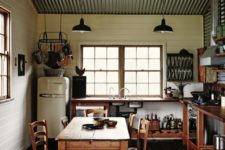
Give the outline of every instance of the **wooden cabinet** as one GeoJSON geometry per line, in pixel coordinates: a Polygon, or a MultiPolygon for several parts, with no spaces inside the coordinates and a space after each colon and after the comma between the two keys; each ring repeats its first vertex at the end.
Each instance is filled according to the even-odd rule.
{"type": "Polygon", "coordinates": [[[204,48],[200,48],[198,49],[197,50],[197,54],[198,70],[198,80],[199,82],[210,83],[215,83],[217,80],[217,76],[216,78],[217,73],[215,72],[217,72],[214,67],[210,66],[212,67],[208,66],[207,67],[205,66],[201,66],[200,63],[200,59],[201,57],[204,53],[206,49],[204,48]]]}

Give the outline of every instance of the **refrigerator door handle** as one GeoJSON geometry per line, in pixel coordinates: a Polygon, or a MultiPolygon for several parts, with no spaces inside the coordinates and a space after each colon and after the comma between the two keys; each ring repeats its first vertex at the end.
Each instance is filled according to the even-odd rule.
{"type": "Polygon", "coordinates": [[[45,94],[40,94],[40,97],[49,98],[64,98],[65,95],[63,94],[49,94],[43,93],[45,94]]]}
{"type": "Polygon", "coordinates": [[[51,97],[52,94],[40,94],[40,97],[44,97],[48,98],[51,97]]]}

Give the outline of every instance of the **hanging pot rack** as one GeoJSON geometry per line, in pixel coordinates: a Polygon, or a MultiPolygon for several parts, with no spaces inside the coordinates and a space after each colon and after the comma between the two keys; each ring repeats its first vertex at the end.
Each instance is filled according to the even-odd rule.
{"type": "Polygon", "coordinates": [[[62,14],[60,14],[60,31],[58,32],[46,32],[46,16],[44,13],[44,20],[45,30],[44,32],[40,34],[39,40],[39,44],[44,43],[53,43],[66,44],[67,42],[67,36],[63,31],[62,33],[61,27],[62,29],[61,25],[62,27],[62,14]],[[49,40],[48,35],[51,35],[51,37],[57,36],[58,33],[58,38],[53,38],[52,39],[50,38],[49,40]]]}
{"type": "Polygon", "coordinates": [[[63,32],[59,31],[61,32],[44,32],[40,34],[38,43],[40,44],[45,43],[53,43],[66,44],[68,42],[67,37],[67,35],[63,32]],[[58,33],[58,38],[48,38],[48,36],[52,37],[57,36],[58,33]]]}

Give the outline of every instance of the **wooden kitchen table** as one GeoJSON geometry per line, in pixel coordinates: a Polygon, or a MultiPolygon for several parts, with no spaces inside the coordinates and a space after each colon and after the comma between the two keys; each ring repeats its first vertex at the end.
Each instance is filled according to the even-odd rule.
{"type": "Polygon", "coordinates": [[[93,130],[83,129],[82,126],[84,124],[94,123],[94,119],[91,117],[74,117],[68,125],[56,138],[58,142],[58,150],[126,150],[128,149],[128,145],[129,135],[125,118],[121,117],[107,117],[108,119],[117,121],[117,124],[115,128],[108,128],[105,125],[103,129],[97,129],[93,130]]]}

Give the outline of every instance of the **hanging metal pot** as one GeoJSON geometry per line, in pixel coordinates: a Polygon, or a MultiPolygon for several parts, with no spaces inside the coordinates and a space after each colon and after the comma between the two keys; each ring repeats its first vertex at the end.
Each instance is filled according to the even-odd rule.
{"type": "Polygon", "coordinates": [[[33,56],[37,64],[41,64],[43,61],[43,55],[41,50],[36,50],[38,51],[33,52],[33,56]]]}

